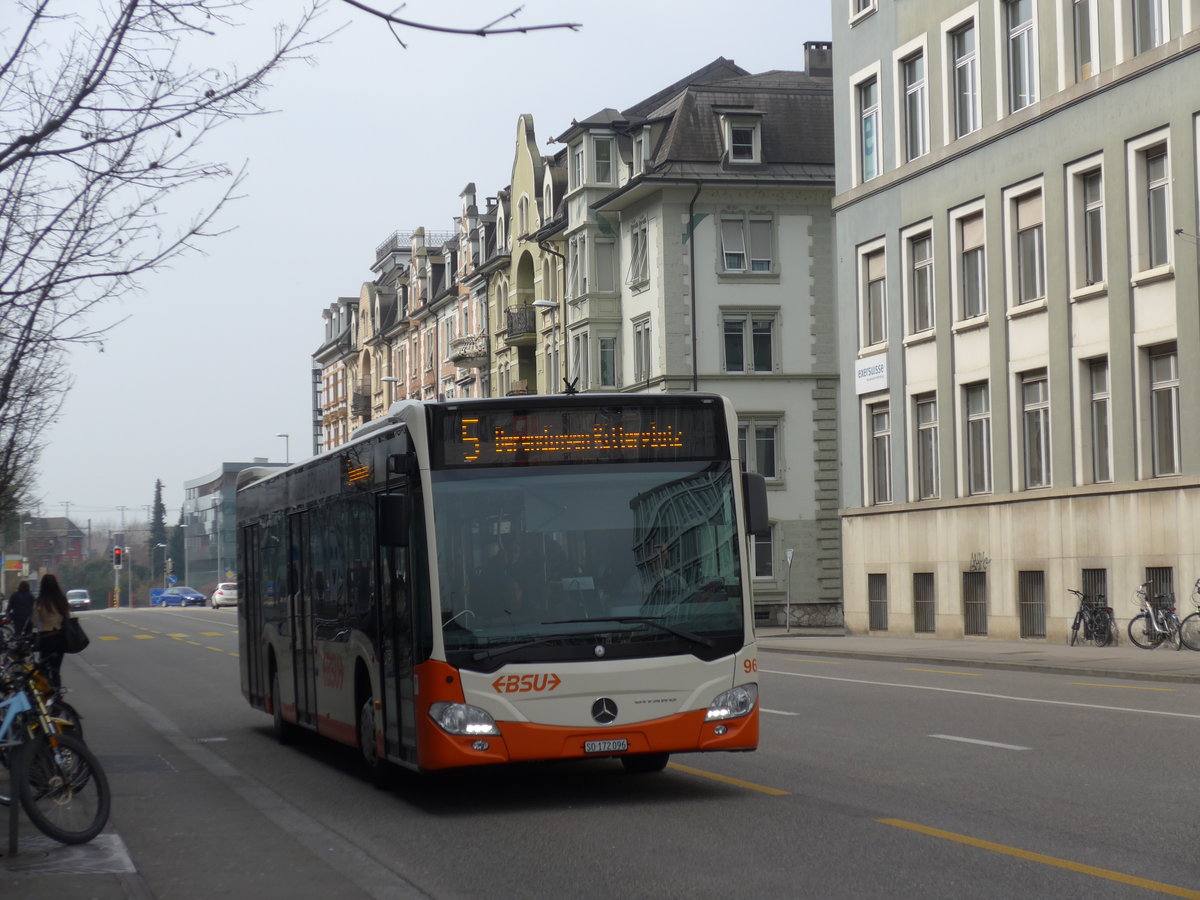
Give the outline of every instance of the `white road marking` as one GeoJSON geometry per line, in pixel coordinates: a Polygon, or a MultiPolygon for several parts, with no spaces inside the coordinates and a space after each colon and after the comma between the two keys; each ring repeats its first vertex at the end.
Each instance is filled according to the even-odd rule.
{"type": "Polygon", "coordinates": [[[982,746],[1020,751],[1031,750],[1032,748],[1023,746],[964,737],[940,734],[931,734],[927,737],[982,746]]]}
{"type": "Polygon", "coordinates": [[[932,686],[896,683],[775,670],[759,669],[763,673],[792,677],[834,681],[886,687],[948,693],[1010,701],[1081,708],[1190,719],[1200,719],[1200,714],[1131,708],[1125,707],[1015,696],[968,690],[932,686]]]}
{"type": "Polygon", "coordinates": [[[791,716],[793,717],[801,715],[800,713],[787,711],[778,710],[763,708],[762,712],[776,715],[787,716],[791,716]]]}

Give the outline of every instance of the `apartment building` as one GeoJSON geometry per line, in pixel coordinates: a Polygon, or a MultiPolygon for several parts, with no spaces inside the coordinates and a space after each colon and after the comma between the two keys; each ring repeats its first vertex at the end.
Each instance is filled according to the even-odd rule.
{"type": "Polygon", "coordinates": [[[1069,587],[1107,597],[1120,619],[1133,615],[1132,591],[1150,581],[1156,594],[1186,596],[1200,569],[1200,309],[1197,299],[1197,148],[1200,3],[1191,0],[932,0],[834,0],[837,185],[835,209],[843,438],[843,538],[846,625],[855,632],[1062,640],[1076,604],[1069,587]]]}

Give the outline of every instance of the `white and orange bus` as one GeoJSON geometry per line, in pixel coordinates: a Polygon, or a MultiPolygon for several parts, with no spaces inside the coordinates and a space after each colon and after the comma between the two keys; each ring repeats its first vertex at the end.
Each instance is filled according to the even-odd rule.
{"type": "Polygon", "coordinates": [[[395,403],[386,416],[359,429],[349,443],[286,469],[247,468],[238,478],[241,685],[250,704],[272,714],[281,741],[305,728],[360,749],[371,771],[381,776],[389,762],[423,771],[524,761],[616,757],[633,772],[660,771],[674,752],[754,750],[758,741],[757,659],[751,606],[748,534],[766,527],[766,494],[761,478],[740,472],[733,406],[717,395],[587,395],[395,403]]]}

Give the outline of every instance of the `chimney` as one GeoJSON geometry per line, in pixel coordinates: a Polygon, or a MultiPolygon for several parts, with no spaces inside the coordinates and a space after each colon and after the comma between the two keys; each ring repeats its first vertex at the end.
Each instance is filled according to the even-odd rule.
{"type": "Polygon", "coordinates": [[[832,77],[832,41],[808,41],[804,43],[805,73],[811,76],[832,77]]]}

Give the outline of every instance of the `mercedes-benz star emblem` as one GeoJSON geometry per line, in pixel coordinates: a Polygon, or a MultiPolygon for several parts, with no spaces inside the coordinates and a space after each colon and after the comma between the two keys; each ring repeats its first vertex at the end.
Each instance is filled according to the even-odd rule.
{"type": "Polygon", "coordinates": [[[600,724],[608,724],[612,722],[616,719],[618,711],[616,703],[612,699],[604,697],[595,701],[591,709],[592,716],[595,721],[600,724]]]}

